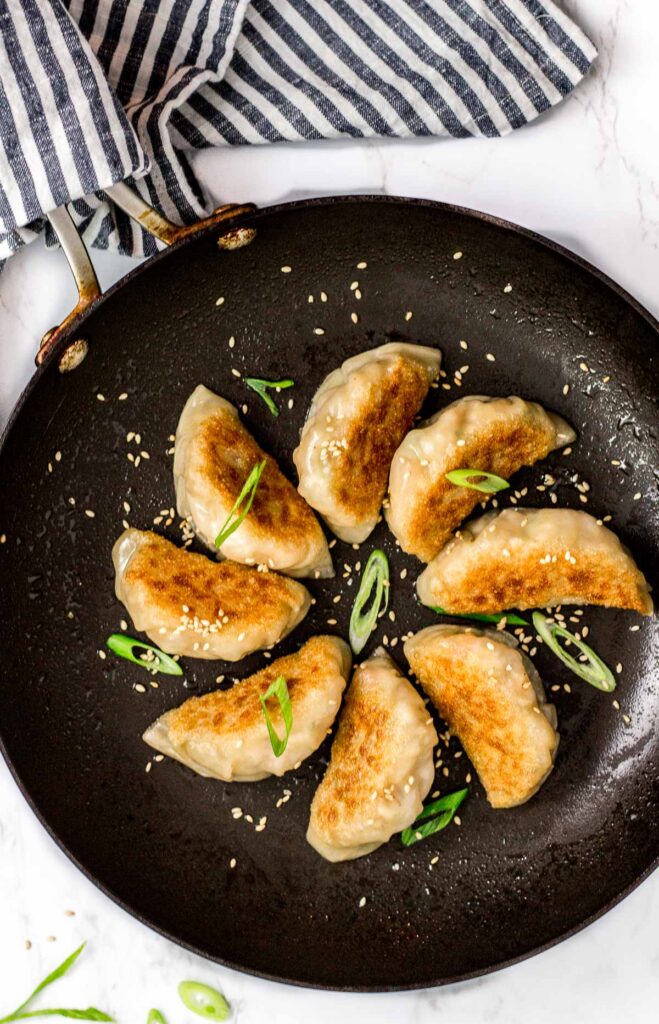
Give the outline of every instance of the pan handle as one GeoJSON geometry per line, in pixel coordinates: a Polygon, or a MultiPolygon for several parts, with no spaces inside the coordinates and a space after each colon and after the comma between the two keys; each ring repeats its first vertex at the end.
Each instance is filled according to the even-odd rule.
{"type": "MultiPolygon", "coordinates": [[[[43,336],[36,359],[37,365],[41,365],[55,345],[76,319],[89,309],[101,297],[102,293],[90,256],[67,208],[63,206],[51,211],[47,216],[59,240],[72,272],[78,292],[78,300],[74,308],[61,323],[50,330],[43,336]]],[[[147,203],[125,183],[120,182],[104,190],[108,197],[134,220],[166,246],[196,234],[207,227],[222,225],[225,221],[254,210],[254,204],[226,204],[216,208],[210,216],[190,225],[176,225],[168,220],[147,203]]],[[[80,337],[72,341],[59,357],[60,372],[68,372],[80,365],[88,352],[88,342],[80,337]]],[[[218,238],[219,247],[228,250],[241,247],[251,241],[257,230],[249,227],[233,227],[218,238]]]]}

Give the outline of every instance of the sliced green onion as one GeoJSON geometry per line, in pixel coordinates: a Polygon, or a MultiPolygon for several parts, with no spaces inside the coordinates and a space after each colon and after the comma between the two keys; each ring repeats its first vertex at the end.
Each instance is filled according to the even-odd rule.
{"type": "Polygon", "coordinates": [[[532,614],[533,625],[540,637],[555,655],[575,674],[596,688],[606,692],[612,692],[616,687],[616,680],[610,669],[588,645],[576,635],[554,622],[550,622],[546,616],[537,611],[532,614]],[[573,644],[587,658],[587,662],[580,662],[569,654],[558,642],[558,636],[573,644]]]}
{"type": "Polygon", "coordinates": [[[279,414],[279,410],[276,404],[267,391],[268,387],[278,390],[289,388],[294,386],[294,382],[291,378],[277,381],[270,381],[251,377],[247,377],[242,379],[246,385],[260,396],[269,409],[273,416],[277,417],[279,414]]]}
{"type": "Polygon", "coordinates": [[[116,633],[107,638],[106,644],[111,651],[122,658],[149,670],[172,675],[183,675],[182,667],[169,655],[158,648],[121,633],[116,633]],[[137,657],[133,652],[134,648],[152,653],[152,658],[137,657]]]}
{"type": "Polygon", "coordinates": [[[292,706],[285,677],[280,675],[270,686],[265,694],[259,696],[268,731],[272,749],[276,757],[280,757],[285,751],[293,724],[292,706]],[[273,726],[266,704],[267,700],[272,697],[277,697],[285,728],[285,737],[280,740],[273,726]]]}
{"type": "Polygon", "coordinates": [[[252,468],[238,497],[218,535],[215,540],[215,548],[220,548],[225,541],[238,529],[249,512],[251,508],[259,481],[266,464],[265,459],[252,468]],[[245,501],[245,508],[236,516],[236,512],[245,501]]]}
{"type": "Polygon", "coordinates": [[[350,619],[349,632],[350,643],[354,653],[359,655],[376,625],[378,616],[387,609],[389,597],[389,566],[386,554],[380,549],[375,549],[368,558],[363,572],[359,590],[356,596],[350,619]],[[371,599],[374,590],[375,592],[368,611],[362,611],[371,599]]]}
{"type": "Polygon", "coordinates": [[[224,996],[217,990],[207,985],[192,981],[184,981],[179,984],[178,991],[180,997],[185,1006],[194,1013],[209,1020],[223,1021],[230,1015],[230,1008],[224,996]]]}
{"type": "Polygon", "coordinates": [[[438,606],[428,606],[434,611],[439,614],[450,616],[457,618],[468,619],[491,623],[498,623],[505,619],[507,624],[516,625],[529,625],[528,621],[515,614],[510,612],[506,612],[494,614],[466,613],[456,613],[448,612],[438,606]]]}
{"type": "Polygon", "coordinates": [[[506,480],[495,474],[478,469],[472,468],[464,468],[450,471],[445,474],[447,480],[454,484],[459,486],[476,490],[485,493],[495,493],[507,489],[510,485],[506,480]],[[479,482],[474,482],[474,478],[479,478],[479,482]]]}
{"type": "Polygon", "coordinates": [[[468,789],[464,788],[425,805],[412,826],[404,830],[401,834],[401,840],[404,846],[410,846],[421,840],[442,830],[450,823],[463,800],[467,794],[468,789]]]}
{"type": "Polygon", "coordinates": [[[85,943],[83,943],[57,967],[41,981],[28,997],[14,1011],[0,1019],[0,1024],[6,1024],[10,1022],[45,1016],[58,1016],[71,1019],[104,1022],[111,1022],[115,1019],[92,1006],[85,1009],[67,1009],[63,1008],[32,1010],[28,1010],[36,996],[53,983],[65,975],[76,961],[85,947],[85,943]]]}
{"type": "Polygon", "coordinates": [[[147,1019],[147,1024],[167,1024],[166,1020],[162,1013],[158,1009],[152,1008],[149,1012],[147,1019]]]}

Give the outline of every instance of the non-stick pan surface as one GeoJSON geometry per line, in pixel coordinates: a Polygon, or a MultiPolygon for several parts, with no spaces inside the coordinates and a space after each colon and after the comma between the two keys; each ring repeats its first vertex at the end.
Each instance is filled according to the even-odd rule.
{"type": "MultiPolygon", "coordinates": [[[[611,610],[585,609],[592,644],[611,666],[622,665],[614,698],[573,677],[543,648],[535,659],[558,711],[561,740],[554,772],[535,799],[515,810],[492,811],[474,775],[457,825],[407,850],[397,838],[364,859],[331,866],[304,841],[310,802],[328,757],[330,740],[296,772],[280,780],[231,785],[205,780],[169,760],[154,763],[140,735],[153,719],[188,696],[214,689],[217,675],[244,676],[264,664],[259,654],[236,666],[187,660],[184,680],[158,675],[156,689],[141,669],[100,653],[126,613],[114,596],[110,550],[125,521],[179,539],[178,519],[166,525],[173,499],[171,436],[187,395],[200,381],[247,410],[247,425],[294,479],[291,455],[311,397],[326,374],[348,356],[397,336],[442,347],[450,388],[431,391],[426,413],[464,394],[524,395],[566,415],[579,433],[571,455],[556,455],[515,479],[528,505],[560,504],[608,516],[652,582],[659,577],[657,442],[659,379],[656,325],[635,303],[599,275],[552,244],[481,216],[431,203],[362,199],[309,202],[254,214],[258,238],[240,251],[219,252],[212,232],[171,251],[135,272],[76,328],[91,344],[81,368],[63,377],[52,359],[31,384],[7,432],[0,458],[0,623],[0,734],[8,761],[26,797],[56,840],[101,888],[137,917],[184,945],[240,969],[291,982],[354,990],[433,985],[487,971],[551,944],[604,911],[651,870],[659,849],[657,621],[611,610]],[[282,412],[277,420],[233,372],[267,378],[294,377],[296,388],[278,397],[282,412]],[[588,482],[585,504],[575,486],[588,482]]],[[[342,574],[377,544],[391,557],[395,622],[383,621],[371,647],[437,620],[413,596],[419,563],[400,554],[382,523],[359,553],[339,542],[333,550],[337,580],[309,583],[318,603],[277,652],[289,653],[315,632],[345,633],[355,587],[342,574]]],[[[463,784],[471,768],[453,741],[435,783],[444,792],[463,784]]],[[[400,643],[391,652],[405,666],[400,643]]]]}

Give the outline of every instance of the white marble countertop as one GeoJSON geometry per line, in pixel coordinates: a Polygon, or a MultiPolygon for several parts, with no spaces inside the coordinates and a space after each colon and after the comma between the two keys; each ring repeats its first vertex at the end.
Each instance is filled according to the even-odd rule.
{"type": "MultiPolygon", "coordinates": [[[[251,978],[203,961],[149,931],[110,902],[70,864],[33,817],[4,765],[0,763],[0,1015],[15,1006],[41,976],[85,938],[89,947],[75,970],[52,991],[59,1005],[95,1005],[113,1013],[121,1024],[142,1024],[150,1006],[160,1006],[171,1024],[193,1020],[177,1001],[176,983],[187,976],[206,981],[224,990],[242,1024],[298,1022],[357,1024],[444,1021],[448,1024],[480,1024],[484,1022],[548,1024],[561,1017],[577,1024],[639,1023],[655,1018],[659,992],[659,874],[649,879],[619,906],[583,932],[538,957],[484,978],[436,990],[384,995],[343,995],[296,989],[251,978]]],[[[261,204],[330,193],[379,192],[444,200],[497,214],[550,236],[594,262],[659,316],[659,190],[656,164],[659,159],[659,63],[656,50],[659,16],[656,0],[573,0],[565,5],[598,44],[601,53],[594,72],[567,103],[505,140],[357,142],[205,152],[197,160],[197,168],[217,200],[251,200],[261,204]]],[[[0,428],[32,371],[37,338],[71,308],[74,292],[63,255],[35,245],[11,261],[0,278],[0,428]]],[[[95,254],[102,283],[107,286],[133,266],[129,259],[95,254]]]]}

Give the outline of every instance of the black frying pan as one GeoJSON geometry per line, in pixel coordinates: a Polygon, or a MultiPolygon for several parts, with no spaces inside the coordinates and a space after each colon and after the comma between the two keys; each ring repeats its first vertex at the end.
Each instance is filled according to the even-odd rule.
{"type": "MultiPolygon", "coordinates": [[[[442,348],[448,373],[469,364],[462,391],[432,391],[426,412],[464,393],[522,394],[566,415],[579,432],[573,453],[519,474],[517,487],[530,486],[529,505],[547,504],[553,491],[561,504],[613,517],[613,524],[652,581],[659,579],[658,414],[657,324],[637,304],[603,276],[553,243],[484,216],[432,203],[364,198],[297,203],[245,216],[259,233],[250,246],[221,253],[212,228],[139,268],[66,331],[28,388],[6,432],[0,454],[0,579],[1,662],[0,731],[5,756],[22,791],[50,833],[80,868],[125,909],[179,943],[226,964],[275,979],[327,987],[368,990],[435,985],[489,971],[553,944],[607,910],[653,869],[659,847],[658,621],[611,610],[586,609],[592,644],[609,663],[624,665],[616,695],[622,707],[568,674],[545,649],[535,661],[548,684],[572,684],[554,695],[562,737],[554,772],[534,800],[515,810],[493,812],[476,780],[461,810],[462,824],[406,850],[396,838],[367,858],[334,866],[323,861],[304,841],[310,801],[328,758],[329,741],[292,776],[243,786],[204,780],[169,760],[144,770],[152,752],[139,739],[147,723],[191,694],[211,690],[218,672],[244,676],[264,664],[260,654],[235,667],[187,660],[185,681],[160,676],[158,690],[138,668],[97,654],[126,613],[114,598],[110,551],[124,518],[143,529],[174,502],[169,438],[188,393],[201,381],[248,410],[247,425],[294,479],[291,455],[311,396],[326,374],[348,356],[398,335],[442,348]],[[275,420],[232,370],[268,378],[295,377],[294,408],[275,420]],[[74,374],[60,375],[56,364],[64,346],[83,335],[90,353],[74,374]],[[569,478],[576,471],[593,486],[585,507],[569,478]],[[230,814],[236,805],[255,819],[268,815],[265,832],[230,814]],[[543,495],[533,489],[547,470],[556,478],[543,495]],[[151,454],[136,470],[126,456],[141,449],[151,454]],[[125,443],[128,430],[141,433],[141,445],[125,443]],[[349,290],[354,279],[361,281],[361,302],[349,290]],[[291,799],[275,807],[286,788],[291,799]]],[[[337,581],[310,583],[318,604],[279,651],[289,652],[335,617],[345,636],[351,600],[340,567],[358,557],[347,545],[336,544],[337,581]]],[[[413,597],[418,562],[400,554],[382,523],[364,547],[383,546],[392,560],[396,635],[437,621],[413,597]]],[[[470,765],[450,756],[450,777],[438,779],[444,791],[462,785],[470,765]]],[[[181,535],[163,522],[157,528],[175,540],[181,535]]]]}

